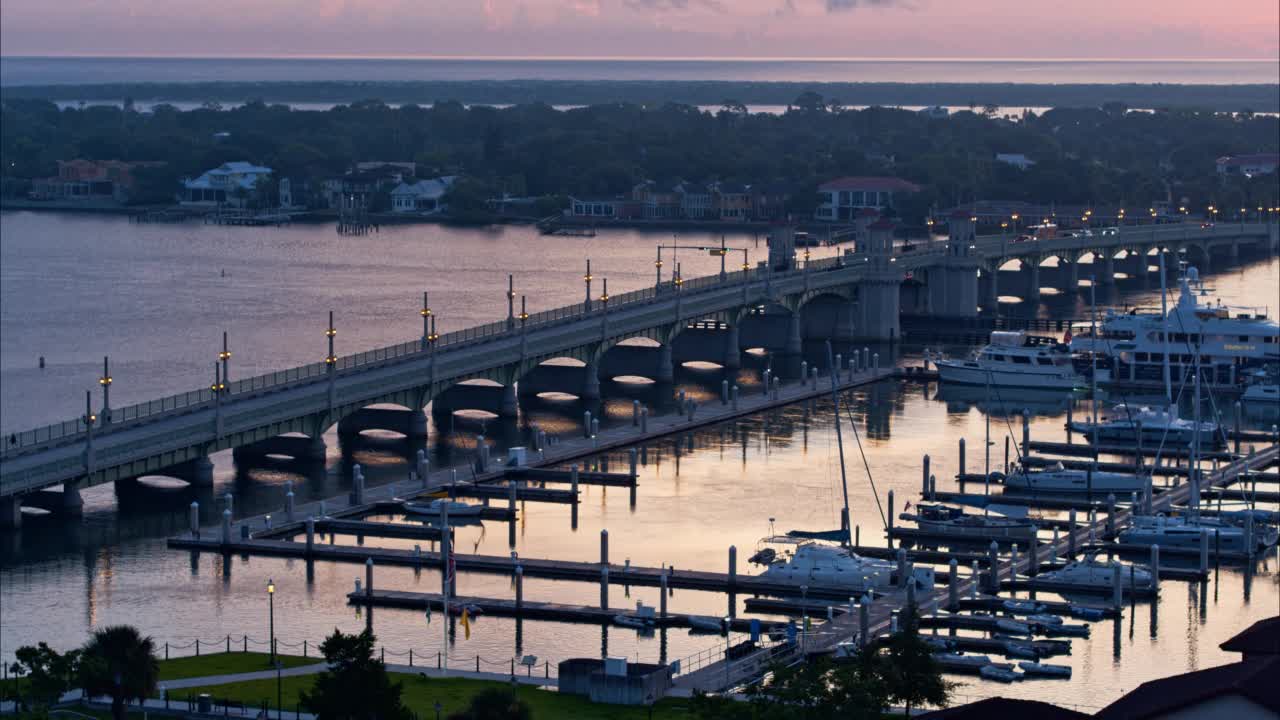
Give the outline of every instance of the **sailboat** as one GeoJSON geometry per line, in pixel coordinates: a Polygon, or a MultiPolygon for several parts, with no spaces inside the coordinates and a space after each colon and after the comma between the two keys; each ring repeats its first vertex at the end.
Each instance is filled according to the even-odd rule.
{"type": "MultiPolygon", "coordinates": [[[[832,372],[832,394],[834,405],[837,448],[840,459],[843,504],[840,529],[819,531],[793,530],[784,537],[772,537],[769,541],[795,544],[795,549],[777,556],[766,568],[760,577],[798,586],[838,588],[856,592],[892,586],[897,567],[896,563],[859,556],[851,548],[847,473],[844,459],[840,412],[839,386],[829,341],[827,345],[828,364],[832,372]],[[814,542],[818,539],[837,540],[840,546],[814,542]]],[[[933,568],[914,568],[912,577],[922,588],[932,588],[934,581],[933,568]]]]}

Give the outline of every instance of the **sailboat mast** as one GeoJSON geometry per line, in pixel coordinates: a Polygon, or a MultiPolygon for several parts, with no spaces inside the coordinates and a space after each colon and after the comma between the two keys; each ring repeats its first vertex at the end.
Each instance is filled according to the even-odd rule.
{"type": "Polygon", "coordinates": [[[1090,320],[1091,326],[1090,330],[1093,352],[1090,353],[1091,368],[1090,377],[1090,387],[1092,443],[1096,447],[1098,443],[1098,399],[1096,378],[1098,361],[1097,346],[1096,288],[1096,274],[1091,274],[1090,279],[1090,320]]]}
{"type": "Polygon", "coordinates": [[[827,341],[826,346],[828,366],[831,372],[831,390],[834,407],[835,423],[835,428],[840,465],[843,499],[843,508],[841,516],[841,529],[844,535],[843,544],[847,546],[851,544],[849,499],[847,485],[847,478],[842,439],[838,372],[833,359],[831,342],[827,341]]]}
{"type": "Polygon", "coordinates": [[[1162,340],[1162,373],[1166,396],[1166,411],[1172,407],[1171,374],[1169,352],[1170,347],[1168,327],[1167,292],[1166,270],[1164,249],[1160,247],[1158,254],[1161,290],[1162,340]]]}
{"type": "Polygon", "coordinates": [[[1193,516],[1198,519],[1200,502],[1200,440],[1201,418],[1200,352],[1201,348],[1198,336],[1194,345],[1195,355],[1193,365],[1195,374],[1193,386],[1194,397],[1193,402],[1194,423],[1192,436],[1190,477],[1191,483],[1190,506],[1193,516]]]}

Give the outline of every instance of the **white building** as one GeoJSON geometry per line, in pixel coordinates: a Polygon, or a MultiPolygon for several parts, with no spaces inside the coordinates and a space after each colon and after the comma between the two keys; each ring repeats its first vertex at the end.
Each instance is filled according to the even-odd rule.
{"type": "Polygon", "coordinates": [[[1280,166],[1280,154],[1253,154],[1251,155],[1229,156],[1221,157],[1216,161],[1217,171],[1220,175],[1241,175],[1247,177],[1275,173],[1280,166]]]}
{"type": "Polygon", "coordinates": [[[820,203],[815,212],[815,220],[832,222],[851,221],[857,217],[861,209],[868,208],[878,211],[893,207],[896,199],[921,191],[920,187],[908,181],[893,177],[843,177],[823,183],[818,190],[820,203]]]}
{"type": "Polygon", "coordinates": [[[401,213],[418,212],[432,213],[444,209],[443,198],[448,189],[456,181],[456,176],[443,176],[438,178],[422,180],[412,183],[402,182],[391,191],[392,207],[393,212],[401,213]]]}
{"type": "Polygon", "coordinates": [[[180,201],[182,205],[211,207],[221,205],[243,207],[259,181],[270,176],[273,172],[271,168],[255,165],[248,162],[236,161],[226,163],[201,175],[197,178],[184,180],[180,201]]]}

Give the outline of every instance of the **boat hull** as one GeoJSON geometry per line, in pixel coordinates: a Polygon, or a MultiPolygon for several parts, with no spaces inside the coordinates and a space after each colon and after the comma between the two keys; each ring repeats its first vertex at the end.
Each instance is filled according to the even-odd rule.
{"type": "Polygon", "coordinates": [[[985,386],[1053,389],[1068,391],[1085,385],[1084,379],[1079,374],[1055,372],[1050,373],[990,371],[980,367],[968,367],[964,361],[936,360],[934,363],[937,368],[941,381],[945,383],[985,386]]]}

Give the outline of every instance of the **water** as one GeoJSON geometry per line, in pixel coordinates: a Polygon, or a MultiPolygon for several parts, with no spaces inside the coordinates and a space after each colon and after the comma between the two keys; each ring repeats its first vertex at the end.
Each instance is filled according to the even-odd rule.
{"type": "MultiPolygon", "coordinates": [[[[6,212],[0,219],[0,398],[7,428],[55,420],[76,412],[105,352],[112,354],[115,396],[120,404],[207,383],[223,327],[231,328],[234,377],[313,360],[323,353],[326,309],[338,306],[339,350],[384,344],[417,336],[420,290],[428,285],[445,330],[504,317],[507,271],[517,274],[517,290],[538,298],[531,310],[577,300],[583,295],[581,260],[589,254],[596,278],[608,276],[614,294],[652,282],[653,245],[670,237],[623,230],[590,238],[541,237],[528,227],[464,230],[430,225],[400,226],[361,238],[338,237],[330,225],[256,229],[196,225],[138,226],[113,218],[6,212]],[[38,353],[50,359],[44,375],[34,369],[38,353]]],[[[344,601],[361,567],[317,562],[310,583],[300,561],[190,555],[165,549],[164,538],[185,529],[186,505],[195,498],[208,512],[216,495],[234,491],[238,514],[280,508],[285,481],[293,481],[300,501],[342,493],[349,485],[349,463],[361,462],[374,485],[403,480],[413,448],[385,440],[344,448],[330,435],[328,468],[305,476],[280,469],[237,469],[228,452],[216,454],[214,491],[173,490],[118,498],[108,484],[85,491],[85,518],[71,525],[32,517],[18,533],[0,534],[0,658],[10,658],[18,645],[43,639],[62,649],[82,642],[90,626],[134,622],[180,655],[199,637],[205,653],[248,635],[260,641],[267,636],[266,582],[276,581],[276,633],[289,652],[335,628],[356,631],[364,622],[344,601]]],[[[516,551],[525,556],[595,560],[600,529],[609,529],[612,561],[723,569],[729,544],[739,547],[740,571],[774,516],[777,530],[838,527],[839,468],[829,406],[822,401],[808,412],[802,405],[699,431],[677,458],[673,439],[649,445],[633,509],[625,489],[585,486],[576,532],[567,506],[525,504],[516,528],[516,551]]],[[[961,695],[1002,694],[1100,706],[1147,679],[1231,661],[1216,645],[1280,606],[1280,577],[1272,554],[1248,583],[1240,571],[1227,569],[1209,586],[1203,606],[1186,583],[1167,582],[1157,608],[1157,633],[1145,604],[1118,626],[1096,623],[1092,639],[1073,641],[1073,680],[996,687],[965,678],[961,695]]],[[[965,394],[889,381],[857,392],[852,409],[877,487],[896,490],[899,505],[918,494],[921,454],[929,452],[942,486],[957,469],[956,439],[969,438],[969,471],[980,468],[984,417],[965,394]]],[[[468,641],[459,631],[451,651],[457,666],[504,671],[513,653],[552,661],[602,652],[650,661],[685,657],[717,642],[676,629],[650,639],[625,629],[537,622],[511,620],[481,617],[468,641]]],[[[443,633],[440,616],[378,609],[373,626],[395,662],[412,646],[417,662],[434,662],[443,633]]],[[[1225,300],[1277,295],[1280,262],[1273,258],[1210,278],[1225,300]]],[[[852,513],[865,545],[883,542],[876,503],[848,435],[852,513]]],[[[595,585],[529,579],[524,590],[527,599],[591,603],[599,598],[595,585]]],[[[510,551],[505,523],[461,529],[457,550],[502,556],[510,551]]],[[[377,586],[438,591],[438,572],[378,568],[377,586]]],[[[1065,403],[1034,402],[1033,438],[1062,439],[1065,403]]],[[[719,615],[728,609],[722,595],[676,590],[670,611],[719,615]]],[[[509,598],[509,578],[461,573],[459,593],[509,598]]],[[[562,434],[577,429],[577,406],[536,408],[540,424],[562,434]]],[[[712,402],[720,374],[680,370],[680,386],[712,402]]],[[[657,590],[611,588],[610,607],[657,604],[657,590]]],[[[682,255],[687,275],[714,272],[717,259],[682,255]]],[[[605,386],[607,418],[615,418],[630,400],[605,386]]],[[[1003,463],[1004,420],[992,425],[993,465],[1003,463]]],[[[461,441],[474,427],[456,436],[432,436],[432,448],[461,441]]],[[[1077,297],[1040,311],[1076,313],[1077,297]]],[[[366,539],[366,544],[411,548],[412,542],[366,539]]],[[[610,469],[625,468],[625,454],[613,454],[610,469]]],[[[730,236],[730,245],[753,241],[730,236]]]]}
{"type": "Polygon", "coordinates": [[[102,57],[31,57],[11,56],[0,59],[0,86],[115,83],[334,81],[516,80],[708,80],[776,82],[1039,83],[1045,84],[1076,83],[1272,84],[1277,81],[1275,60],[1063,60],[916,58],[894,59],[571,59],[515,58],[471,59],[439,58],[156,58],[102,57]]]}

